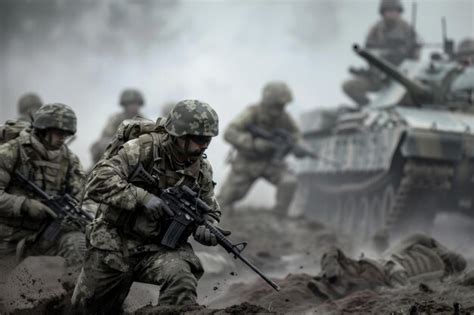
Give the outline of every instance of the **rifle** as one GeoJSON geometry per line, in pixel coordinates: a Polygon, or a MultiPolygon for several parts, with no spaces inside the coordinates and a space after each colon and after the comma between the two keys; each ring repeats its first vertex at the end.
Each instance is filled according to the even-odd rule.
{"type": "Polygon", "coordinates": [[[273,156],[273,160],[279,161],[283,159],[287,154],[292,153],[299,156],[305,157],[309,157],[313,159],[318,159],[324,162],[339,168],[339,164],[335,161],[322,157],[318,155],[314,152],[295,142],[294,138],[287,130],[280,128],[276,128],[271,132],[252,124],[247,125],[247,129],[254,137],[258,137],[272,142],[275,148],[275,153],[273,156]]]}
{"type": "Polygon", "coordinates": [[[92,215],[78,207],[78,202],[68,194],[66,194],[58,198],[50,195],[43,190],[19,172],[15,170],[15,178],[18,182],[31,191],[47,206],[56,214],[57,218],[48,220],[43,226],[40,231],[36,236],[36,243],[41,239],[50,242],[57,241],[57,237],[61,231],[64,219],[80,228],[83,232],[86,224],[90,223],[94,219],[92,215]]]}
{"type": "MultiPolygon", "coordinates": [[[[236,259],[240,260],[277,291],[281,288],[265,275],[254,265],[241,254],[247,245],[245,242],[234,244],[225,236],[225,231],[209,223],[205,218],[205,215],[212,210],[203,200],[199,198],[198,194],[185,185],[166,188],[160,191],[159,196],[168,206],[174,214],[174,215],[167,220],[170,222],[161,240],[161,244],[169,248],[175,249],[181,241],[187,239],[197,226],[203,225],[216,237],[217,243],[236,259]]],[[[147,186],[158,187],[159,179],[148,172],[140,164],[128,181],[134,183],[146,183],[147,186]]]]}

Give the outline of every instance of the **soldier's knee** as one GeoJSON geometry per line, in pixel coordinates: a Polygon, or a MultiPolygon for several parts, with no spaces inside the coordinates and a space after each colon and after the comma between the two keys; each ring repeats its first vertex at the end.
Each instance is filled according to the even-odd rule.
{"type": "Polygon", "coordinates": [[[198,278],[200,276],[193,273],[190,265],[184,261],[179,262],[174,262],[172,265],[164,266],[162,274],[164,276],[158,279],[158,283],[161,287],[159,302],[160,305],[175,305],[194,304],[196,303],[197,295],[196,291],[198,278]]]}

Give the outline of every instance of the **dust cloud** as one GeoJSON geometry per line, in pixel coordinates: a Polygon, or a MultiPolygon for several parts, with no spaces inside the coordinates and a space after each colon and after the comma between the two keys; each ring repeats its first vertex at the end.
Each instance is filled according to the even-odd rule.
{"type": "MultiPolygon", "coordinates": [[[[0,119],[5,120],[16,115],[15,105],[19,96],[26,91],[36,91],[47,102],[63,102],[72,106],[79,117],[78,137],[71,147],[80,157],[85,167],[90,165],[89,146],[99,135],[108,116],[119,109],[117,102],[120,91],[126,87],[136,87],[143,90],[146,98],[145,114],[154,120],[159,114],[161,105],[167,101],[196,98],[206,101],[215,107],[221,119],[221,130],[248,104],[258,101],[262,85],[268,80],[279,79],[287,81],[294,91],[295,100],[288,110],[297,117],[304,111],[319,107],[330,107],[349,102],[340,90],[340,84],[347,76],[347,67],[351,64],[362,64],[350,50],[351,43],[363,41],[368,29],[378,18],[378,1],[360,0],[276,1],[197,1],[105,0],[101,1],[51,0],[0,0],[0,119]]],[[[425,0],[418,3],[417,29],[426,43],[441,43],[441,16],[447,17],[449,35],[457,41],[474,33],[474,0],[425,0]]],[[[227,168],[224,159],[229,148],[219,137],[212,144],[207,154],[215,169],[215,179],[218,183],[223,181],[227,168]]],[[[246,199],[257,205],[267,204],[271,198],[259,199],[262,192],[272,194],[271,187],[259,183],[257,190],[246,199]]],[[[406,20],[411,18],[411,2],[404,1],[406,20]]]]}

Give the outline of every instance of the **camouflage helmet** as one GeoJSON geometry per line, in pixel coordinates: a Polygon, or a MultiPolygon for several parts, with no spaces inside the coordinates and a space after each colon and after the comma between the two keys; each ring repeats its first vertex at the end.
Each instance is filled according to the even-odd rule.
{"type": "Polygon", "coordinates": [[[33,127],[37,129],[57,129],[75,134],[77,126],[77,119],[75,114],[73,110],[68,106],[64,104],[58,103],[51,104],[47,104],[43,106],[36,112],[34,116],[33,127]]]}
{"type": "Polygon", "coordinates": [[[403,12],[404,9],[402,4],[401,1],[402,0],[381,0],[379,8],[380,15],[381,13],[382,15],[384,11],[389,10],[398,10],[399,12],[403,12]]]}
{"type": "Polygon", "coordinates": [[[42,101],[38,95],[34,93],[27,93],[23,95],[19,98],[18,104],[18,108],[19,114],[24,115],[28,114],[29,113],[33,113],[37,110],[43,105],[42,101]]]}
{"type": "Polygon", "coordinates": [[[293,100],[292,93],[290,89],[285,82],[278,81],[274,81],[266,84],[262,91],[262,103],[267,105],[280,104],[287,104],[293,100]]]}
{"type": "Polygon", "coordinates": [[[123,90],[120,96],[120,104],[121,106],[125,106],[129,104],[138,104],[143,105],[144,103],[144,98],[142,94],[139,90],[135,89],[127,89],[123,90]]]}
{"type": "Polygon", "coordinates": [[[459,43],[458,48],[456,54],[459,58],[460,57],[471,55],[474,55],[474,38],[466,38],[459,43]]]}
{"type": "Polygon", "coordinates": [[[170,112],[167,117],[165,124],[165,128],[168,133],[173,136],[179,137],[187,135],[204,136],[214,137],[218,135],[218,116],[214,109],[209,104],[196,100],[184,100],[177,103],[170,112]]]}

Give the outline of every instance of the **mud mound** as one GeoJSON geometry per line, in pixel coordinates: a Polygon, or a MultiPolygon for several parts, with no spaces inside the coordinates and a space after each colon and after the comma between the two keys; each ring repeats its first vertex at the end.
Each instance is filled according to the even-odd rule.
{"type": "Polygon", "coordinates": [[[311,280],[311,276],[306,274],[289,274],[286,278],[279,280],[275,280],[282,289],[278,292],[275,291],[264,282],[260,280],[249,284],[235,284],[230,287],[224,295],[212,302],[210,306],[215,308],[224,307],[225,305],[242,303],[244,301],[261,306],[271,311],[282,313],[296,313],[306,311],[320,304],[324,300],[314,295],[307,287],[307,283],[311,280]]]}
{"type": "Polygon", "coordinates": [[[243,304],[235,305],[231,306],[224,309],[209,309],[203,306],[157,306],[153,307],[151,306],[145,307],[137,311],[136,314],[145,315],[155,314],[158,315],[180,315],[184,314],[191,315],[223,315],[230,314],[234,315],[247,314],[277,314],[259,306],[248,303],[241,303],[243,304]]]}

